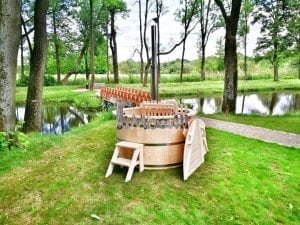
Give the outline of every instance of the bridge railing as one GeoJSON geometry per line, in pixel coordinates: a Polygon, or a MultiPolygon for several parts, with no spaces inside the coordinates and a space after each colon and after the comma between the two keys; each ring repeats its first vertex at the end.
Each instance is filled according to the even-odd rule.
{"type": "Polygon", "coordinates": [[[114,88],[106,87],[102,87],[100,90],[100,95],[102,99],[109,101],[113,100],[111,99],[118,100],[133,103],[138,106],[139,106],[141,102],[146,101],[150,101],[151,99],[151,97],[150,92],[143,91],[135,89],[119,87],[114,88]]]}

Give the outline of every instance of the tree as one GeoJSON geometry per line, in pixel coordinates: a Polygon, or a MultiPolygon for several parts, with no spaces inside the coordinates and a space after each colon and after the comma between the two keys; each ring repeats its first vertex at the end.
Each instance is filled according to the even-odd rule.
{"type": "Polygon", "coordinates": [[[157,0],[155,1],[156,5],[156,18],[154,19],[157,25],[157,61],[158,79],[159,83],[160,81],[160,64],[161,66],[160,57],[160,18],[163,14],[167,12],[167,9],[163,3],[163,1],[161,0],[157,0]]]}
{"type": "Polygon", "coordinates": [[[273,0],[267,1],[260,0],[258,3],[258,7],[255,13],[255,17],[254,22],[261,22],[262,26],[261,27],[261,36],[258,38],[256,50],[258,52],[263,52],[270,60],[273,66],[274,81],[278,81],[279,77],[278,70],[283,51],[286,46],[284,35],[286,31],[285,21],[287,8],[285,4],[287,2],[284,0],[273,0]]]}
{"type": "MultiPolygon", "coordinates": [[[[24,77],[25,76],[25,72],[24,57],[24,45],[23,30],[21,26],[20,25],[21,39],[20,43],[21,59],[21,77],[24,77]]],[[[21,0],[20,1],[20,19],[22,15],[22,13],[21,15],[23,1],[21,0]]]]}
{"type": "Polygon", "coordinates": [[[184,45],[183,48],[181,60],[181,64],[180,79],[182,82],[182,77],[184,66],[183,68],[184,63],[185,45],[186,40],[188,36],[195,28],[197,24],[194,24],[191,28],[192,19],[194,18],[196,11],[197,0],[192,1],[192,0],[187,2],[187,7],[185,11],[185,7],[182,8],[177,10],[176,16],[181,19],[179,19],[182,24],[184,24],[184,31],[180,41],[175,44],[167,51],[161,52],[161,50],[158,54],[159,56],[162,55],[167,55],[174,51],[174,50],[182,44],[184,45]]]}
{"type": "Polygon", "coordinates": [[[144,72],[143,86],[146,86],[147,84],[148,75],[150,67],[151,59],[150,61],[149,47],[147,41],[146,32],[147,34],[148,20],[148,15],[150,7],[149,4],[149,0],[146,0],[145,3],[144,23],[143,41],[143,44],[145,48],[146,56],[146,63],[145,67],[144,72]]]}
{"type": "Polygon", "coordinates": [[[205,80],[205,69],[206,49],[207,43],[209,39],[210,34],[214,32],[218,27],[219,25],[217,22],[218,16],[215,10],[214,11],[214,6],[212,2],[212,0],[200,0],[199,7],[197,15],[200,25],[200,32],[199,36],[200,42],[199,44],[201,56],[201,80],[205,80]]]}
{"type": "Polygon", "coordinates": [[[12,0],[8,1],[4,0],[0,0],[0,131],[13,131],[15,128],[15,93],[16,79],[17,57],[21,34],[20,24],[20,5],[18,0],[12,0]]]}
{"type": "Polygon", "coordinates": [[[72,27],[75,22],[79,30],[75,34],[71,33],[65,32],[60,35],[65,34],[63,39],[61,40],[62,46],[62,65],[70,64],[64,67],[66,75],[62,81],[62,83],[66,83],[69,77],[74,74],[82,73],[86,73],[86,88],[92,87],[93,80],[93,76],[90,77],[90,73],[94,74],[98,72],[103,73],[109,71],[108,49],[106,43],[109,38],[108,29],[108,11],[103,1],[92,1],[92,5],[90,5],[90,1],[81,0],[72,1],[72,5],[65,10],[69,13],[64,17],[72,27]],[[91,28],[94,31],[91,39],[91,28]],[[90,62],[92,58],[95,62],[90,62]],[[91,49],[91,44],[94,46],[91,49]],[[91,50],[94,52],[91,55],[91,50]],[[91,42],[93,39],[93,45],[91,42]]]}
{"type": "Polygon", "coordinates": [[[300,31],[299,33],[300,27],[300,16],[299,18],[300,10],[300,2],[297,0],[290,0],[288,5],[289,9],[287,15],[286,13],[287,25],[287,32],[285,36],[285,38],[287,42],[287,46],[289,46],[291,55],[293,55],[295,59],[294,62],[298,69],[298,77],[300,80],[300,31]]]}
{"type": "Polygon", "coordinates": [[[22,27],[23,29],[22,35],[22,39],[26,38],[27,43],[29,50],[30,55],[32,52],[32,46],[31,41],[29,35],[34,31],[33,22],[33,12],[32,7],[33,9],[34,2],[30,0],[22,0],[21,2],[20,0],[21,8],[21,15],[20,13],[22,27]]]}
{"type": "Polygon", "coordinates": [[[106,68],[107,80],[109,83],[110,79],[110,67],[109,52],[109,31],[108,33],[109,29],[109,18],[107,14],[106,19],[105,33],[106,39],[106,68]]]}
{"type": "Polygon", "coordinates": [[[57,16],[56,16],[58,9],[58,5],[57,1],[54,2],[52,6],[52,13],[53,31],[55,51],[56,66],[57,82],[60,82],[61,80],[61,75],[60,58],[59,43],[58,39],[57,24],[57,16]]]}
{"type": "Polygon", "coordinates": [[[32,51],[32,47],[29,35],[34,31],[32,23],[32,17],[33,19],[32,12],[32,1],[24,0],[20,0],[20,15],[22,27],[21,25],[20,29],[21,27],[21,42],[20,46],[21,60],[21,76],[24,80],[25,72],[25,53],[27,49],[25,43],[25,39],[27,42],[27,44],[29,52],[29,58],[32,51]]]}
{"type": "Polygon", "coordinates": [[[90,90],[93,90],[95,78],[95,74],[94,57],[95,56],[94,49],[94,30],[93,13],[94,13],[93,0],[89,0],[89,26],[90,30],[89,32],[90,50],[90,72],[92,76],[91,79],[89,86],[90,90]]]}
{"type": "Polygon", "coordinates": [[[27,132],[40,130],[41,128],[42,99],[43,87],[44,74],[46,61],[47,47],[47,35],[46,18],[49,2],[48,0],[36,0],[34,8],[34,45],[30,60],[30,69],[29,82],[27,94],[25,113],[25,119],[24,130],[27,132]]]}
{"type": "Polygon", "coordinates": [[[247,36],[250,30],[250,29],[249,21],[251,13],[253,11],[255,4],[253,0],[244,0],[242,4],[241,11],[241,17],[238,32],[239,36],[242,38],[242,42],[244,50],[244,73],[246,81],[248,79],[247,70],[247,36]]]}
{"type": "Polygon", "coordinates": [[[110,17],[110,26],[111,30],[110,35],[110,49],[111,47],[113,65],[114,79],[115,83],[118,84],[119,82],[119,77],[118,60],[118,56],[117,45],[116,36],[117,34],[115,24],[116,15],[119,13],[123,13],[123,16],[127,11],[127,7],[125,2],[121,0],[106,0],[108,1],[104,1],[104,4],[109,13],[110,17]]]}
{"type": "Polygon", "coordinates": [[[72,6],[72,0],[50,0],[49,3],[49,11],[51,11],[47,14],[50,14],[52,19],[52,29],[53,29],[50,41],[52,41],[54,46],[54,56],[56,65],[56,69],[57,81],[59,84],[61,81],[61,61],[62,61],[61,57],[62,53],[63,41],[64,36],[66,36],[65,41],[67,40],[71,42],[73,41],[74,37],[74,32],[71,32],[70,26],[71,26],[69,19],[69,14],[71,14],[72,6]]]}
{"type": "Polygon", "coordinates": [[[224,70],[224,37],[221,37],[217,39],[216,44],[216,52],[215,54],[218,58],[218,70],[224,70]]]}
{"type": "Polygon", "coordinates": [[[144,73],[144,60],[143,55],[144,49],[143,36],[142,19],[142,7],[141,0],[138,0],[139,14],[139,32],[140,44],[140,48],[138,52],[139,53],[140,61],[140,82],[143,83],[144,73]]]}
{"type": "Polygon", "coordinates": [[[186,46],[186,40],[188,35],[189,28],[193,19],[196,14],[196,10],[198,2],[197,0],[184,0],[183,3],[184,5],[182,9],[180,11],[179,9],[178,15],[184,27],[184,35],[182,36],[186,37],[183,39],[182,46],[181,68],[180,71],[180,82],[182,82],[183,71],[184,63],[185,50],[186,46]]]}
{"type": "Polygon", "coordinates": [[[237,86],[238,71],[237,60],[237,45],[236,38],[238,26],[241,4],[242,0],[232,0],[230,6],[225,7],[223,1],[219,0],[214,0],[219,7],[221,11],[223,18],[224,18],[226,34],[225,35],[225,54],[224,58],[225,74],[224,89],[223,98],[222,111],[227,113],[228,112],[234,113],[236,108],[237,86]],[[229,15],[227,14],[226,9],[230,9],[229,15]]]}

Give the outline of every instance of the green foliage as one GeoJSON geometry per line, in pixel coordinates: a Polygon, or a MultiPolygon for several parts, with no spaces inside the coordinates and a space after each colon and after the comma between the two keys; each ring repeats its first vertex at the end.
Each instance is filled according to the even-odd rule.
{"type": "Polygon", "coordinates": [[[165,170],[146,170],[142,173],[135,173],[130,183],[123,183],[127,170],[116,168],[111,177],[105,179],[104,175],[113,151],[113,147],[116,141],[115,126],[115,121],[102,121],[98,119],[91,123],[71,131],[66,135],[58,136],[34,134],[29,137],[31,150],[24,154],[19,151],[11,151],[0,155],[0,195],[1,209],[0,220],[2,224],[25,224],[29,218],[32,223],[49,224],[96,224],[89,215],[94,214],[99,216],[102,224],[252,224],[298,224],[299,216],[297,207],[300,203],[298,198],[300,169],[298,163],[300,159],[299,150],[267,143],[207,128],[207,138],[209,150],[204,162],[186,182],[181,181],[182,168],[165,170]],[[18,216],[15,216],[14,208],[18,208],[18,216]]]}
{"type": "Polygon", "coordinates": [[[265,55],[270,60],[273,65],[279,65],[282,60],[282,54],[283,50],[287,48],[284,36],[286,32],[286,25],[285,21],[286,15],[288,8],[285,4],[285,1],[265,1],[261,0],[263,1],[258,1],[258,6],[254,14],[254,22],[258,22],[258,21],[262,23],[261,30],[261,36],[259,37],[257,42],[258,44],[256,48],[257,53],[261,53],[265,55]]]}
{"type": "MultiPolygon", "coordinates": [[[[224,82],[220,80],[215,81],[205,80],[207,81],[195,82],[183,82],[179,84],[177,83],[161,83],[159,88],[160,96],[161,97],[189,96],[187,95],[197,96],[201,95],[206,94],[206,95],[214,93],[222,93],[224,89],[224,82]]],[[[283,79],[278,82],[274,82],[270,79],[268,80],[240,80],[239,82],[238,91],[242,92],[261,91],[291,90],[300,90],[300,79],[283,79]]],[[[149,87],[144,88],[141,84],[128,84],[124,87],[139,88],[145,90],[149,90],[149,87]]]]}
{"type": "MultiPolygon", "coordinates": [[[[51,87],[45,87],[43,93],[43,102],[46,103],[62,103],[66,102],[68,103],[72,103],[77,106],[76,107],[80,108],[91,109],[100,109],[101,105],[101,101],[100,98],[96,97],[94,91],[78,91],[77,92],[76,87],[68,86],[53,86],[51,87]]],[[[25,88],[17,88],[16,97],[16,102],[19,103],[24,103],[26,99],[27,89],[25,88]]]]}
{"type": "Polygon", "coordinates": [[[106,0],[102,2],[104,3],[103,4],[105,8],[109,11],[114,11],[116,13],[121,13],[126,14],[127,12],[127,5],[125,1],[121,0],[106,0]]]}
{"type": "Polygon", "coordinates": [[[139,62],[137,62],[131,59],[127,59],[129,60],[124,61],[119,64],[120,71],[125,74],[139,74],[140,72],[140,66],[139,62]]]}
{"type": "Polygon", "coordinates": [[[44,86],[53,86],[57,84],[56,79],[51,75],[45,75],[44,80],[44,86]]]}
{"type": "Polygon", "coordinates": [[[8,136],[6,132],[0,132],[0,152],[1,150],[5,150],[9,149],[9,140],[8,136]]]}
{"type": "Polygon", "coordinates": [[[9,150],[19,149],[24,150],[28,147],[29,142],[26,135],[20,131],[22,126],[18,124],[15,131],[4,132],[0,132],[0,151],[9,150]]]}
{"type": "MultiPolygon", "coordinates": [[[[44,80],[44,86],[52,86],[57,85],[56,79],[51,75],[45,75],[44,80]]],[[[27,87],[28,85],[29,80],[29,76],[25,75],[26,76],[21,76],[17,81],[17,87],[27,87]]]]}
{"type": "Polygon", "coordinates": [[[106,121],[113,120],[115,119],[115,117],[112,112],[111,110],[107,112],[105,112],[99,113],[97,117],[101,120],[99,121],[104,121],[102,122],[106,121]]]}
{"type": "Polygon", "coordinates": [[[218,57],[217,66],[218,70],[224,70],[224,50],[225,48],[224,37],[219,37],[221,38],[217,39],[216,44],[216,56],[218,57]]]}
{"type": "MultiPolygon", "coordinates": [[[[161,73],[172,74],[176,74],[180,73],[181,63],[181,59],[177,59],[169,62],[162,63],[161,66],[161,73]]],[[[184,60],[184,66],[183,73],[187,74],[192,72],[194,68],[193,67],[192,62],[188,60],[184,60]]]]}
{"type": "Polygon", "coordinates": [[[253,0],[244,0],[242,3],[240,18],[239,26],[238,30],[238,34],[240,37],[244,37],[245,35],[249,33],[250,29],[250,22],[249,20],[252,12],[255,6],[255,1],[253,0]]]}
{"type": "Polygon", "coordinates": [[[17,81],[16,85],[19,87],[27,87],[28,86],[29,76],[25,75],[23,76],[21,76],[17,81]]]}

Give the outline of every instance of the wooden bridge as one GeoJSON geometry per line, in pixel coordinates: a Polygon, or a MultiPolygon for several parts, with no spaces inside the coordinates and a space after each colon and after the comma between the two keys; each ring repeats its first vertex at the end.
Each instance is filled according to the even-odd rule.
{"type": "Polygon", "coordinates": [[[150,92],[143,91],[136,89],[120,87],[113,88],[107,87],[102,87],[100,90],[100,97],[104,100],[113,103],[120,101],[133,105],[138,106],[144,101],[149,101],[151,100],[151,96],[150,92]]]}

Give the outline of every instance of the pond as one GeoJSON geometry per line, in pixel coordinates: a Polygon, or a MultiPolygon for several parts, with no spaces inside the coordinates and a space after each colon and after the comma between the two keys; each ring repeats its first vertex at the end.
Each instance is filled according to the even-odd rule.
{"type": "MultiPolygon", "coordinates": [[[[236,106],[236,114],[247,114],[270,115],[282,115],[290,113],[300,112],[300,92],[275,92],[271,93],[269,92],[267,93],[252,93],[238,94],[236,106]]],[[[195,110],[204,114],[212,114],[216,113],[221,112],[222,102],[222,95],[218,95],[216,96],[211,96],[209,97],[203,96],[196,98],[184,98],[178,99],[178,102],[185,105],[187,107],[195,110]]]]}
{"type": "MultiPolygon", "coordinates": [[[[92,120],[95,116],[95,112],[88,112],[80,110],[73,106],[69,105],[44,105],[42,113],[42,132],[45,134],[51,134],[49,133],[57,134],[61,134],[73,128],[81,126],[86,124],[92,120]]],[[[18,121],[24,120],[25,110],[25,106],[16,106],[16,116],[18,121]]]]}

